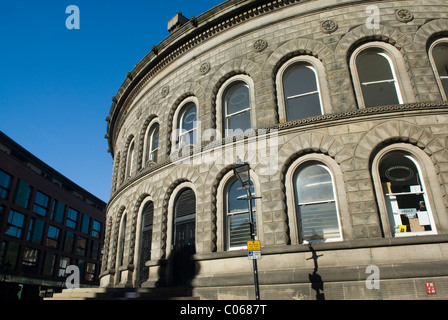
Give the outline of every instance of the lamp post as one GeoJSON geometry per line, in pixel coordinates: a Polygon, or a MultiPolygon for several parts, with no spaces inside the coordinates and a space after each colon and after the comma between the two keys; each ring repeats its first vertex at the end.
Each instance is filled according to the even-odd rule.
{"type": "MultiPolygon", "coordinates": [[[[256,198],[252,196],[250,188],[251,183],[250,176],[250,167],[248,163],[242,163],[240,159],[238,158],[237,162],[234,166],[233,170],[235,175],[241,183],[246,190],[249,209],[249,218],[250,232],[251,240],[254,241],[255,239],[255,229],[253,219],[253,213],[252,200],[256,198]]],[[[259,292],[258,275],[257,260],[253,258],[254,285],[255,283],[255,294],[256,300],[260,300],[259,292]]]]}

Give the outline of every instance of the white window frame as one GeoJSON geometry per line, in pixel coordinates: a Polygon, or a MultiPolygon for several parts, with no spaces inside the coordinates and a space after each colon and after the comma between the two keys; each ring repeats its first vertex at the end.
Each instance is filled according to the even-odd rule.
{"type": "Polygon", "coordinates": [[[282,123],[290,121],[287,117],[285,95],[284,96],[283,77],[285,72],[293,65],[302,63],[311,65],[313,71],[314,71],[316,78],[315,78],[317,85],[321,110],[321,115],[332,113],[331,99],[326,77],[325,68],[322,62],[318,59],[312,56],[302,55],[290,59],[281,66],[277,73],[276,78],[277,98],[278,102],[279,122],[282,123]]]}
{"type": "Polygon", "coordinates": [[[250,117],[251,128],[256,128],[256,108],[254,108],[255,102],[255,98],[254,83],[252,79],[248,76],[243,74],[239,74],[232,77],[226,80],[221,86],[216,96],[216,128],[218,132],[222,133],[222,137],[228,137],[228,128],[226,124],[226,107],[223,102],[227,89],[235,82],[243,82],[247,85],[249,89],[249,93],[250,117]]]}
{"type": "MultiPolygon", "coordinates": [[[[183,100],[176,109],[173,118],[173,125],[171,137],[172,141],[176,141],[172,146],[172,150],[173,152],[180,149],[186,145],[180,142],[183,136],[191,132],[196,131],[196,140],[200,139],[199,138],[199,127],[198,123],[199,111],[199,103],[198,99],[194,96],[190,96],[183,100]],[[188,103],[193,103],[196,108],[196,118],[193,130],[182,132],[182,128],[179,128],[179,126],[182,122],[183,110],[188,103]]],[[[194,145],[198,144],[198,140],[193,142],[190,142],[190,144],[194,145]]]]}
{"type": "Polygon", "coordinates": [[[410,103],[416,102],[416,99],[403,57],[400,51],[390,44],[378,41],[372,41],[364,44],[358,47],[351,55],[349,63],[351,73],[356,97],[359,108],[366,108],[364,97],[362,91],[362,84],[359,78],[356,63],[357,57],[362,53],[366,51],[371,51],[379,53],[388,60],[394,78],[396,91],[399,104],[410,103]]]}
{"type": "MultiPolygon", "coordinates": [[[[240,211],[230,213],[228,208],[229,198],[229,193],[230,187],[239,180],[235,176],[226,183],[225,192],[225,201],[224,205],[225,209],[225,215],[226,237],[226,250],[231,251],[245,249],[248,247],[246,245],[230,247],[230,232],[229,217],[232,216],[242,214],[249,214],[249,208],[246,210],[238,210],[240,211]]],[[[255,220],[255,226],[259,226],[258,225],[256,218],[257,217],[256,204],[253,208],[253,213],[255,220]]],[[[251,178],[251,186],[253,186],[255,191],[255,186],[253,181],[251,178]]],[[[255,235],[257,239],[258,231],[256,227],[255,235]]],[[[255,196],[255,193],[252,193],[252,196],[255,196]]],[[[250,236],[249,232],[248,234],[249,238],[250,236]]],[[[244,200],[238,200],[241,201],[246,201],[244,200]]]]}
{"type": "Polygon", "coordinates": [[[135,139],[133,138],[130,143],[128,148],[126,162],[126,177],[131,177],[133,172],[133,168],[135,155],[135,139]]]}
{"type": "MultiPolygon", "coordinates": [[[[305,240],[301,239],[301,232],[299,231],[299,237],[302,244],[316,243],[327,242],[335,242],[343,240],[341,224],[339,210],[339,206],[337,198],[337,191],[335,187],[335,182],[333,174],[329,168],[325,164],[313,161],[307,161],[298,167],[295,171],[293,176],[294,180],[295,202],[295,207],[317,204],[334,203],[336,212],[339,234],[339,237],[326,239],[310,240],[305,240]],[[296,196],[297,192],[296,188],[296,182],[299,171],[308,166],[318,166],[322,168],[327,171],[330,176],[331,180],[333,195],[333,199],[323,200],[308,202],[304,202],[298,203],[296,196]]],[[[296,219],[297,221],[300,214],[297,210],[296,219]]],[[[301,230],[301,226],[297,225],[298,229],[301,230]]]]}
{"type": "Polygon", "coordinates": [[[161,148],[159,147],[153,150],[152,148],[152,144],[154,137],[154,128],[159,125],[159,144],[160,142],[160,126],[157,118],[156,118],[151,121],[147,127],[145,134],[144,147],[144,162],[143,166],[146,166],[145,165],[148,161],[157,162],[157,158],[153,159],[152,155],[161,148]]]}
{"type": "Polygon", "coordinates": [[[447,76],[440,76],[439,72],[436,65],[433,55],[433,49],[438,45],[444,43],[448,46],[448,38],[440,38],[442,39],[438,39],[432,43],[428,51],[431,64],[431,66],[435,75],[437,84],[443,100],[447,100],[448,98],[448,92],[445,92],[443,85],[441,81],[442,78],[448,78],[447,76]]]}
{"type": "Polygon", "coordinates": [[[433,208],[437,206],[437,192],[435,192],[435,186],[431,186],[431,181],[426,181],[425,177],[428,173],[423,171],[424,167],[420,165],[421,158],[413,151],[417,151],[415,147],[402,143],[389,146],[380,151],[375,157],[372,163],[372,175],[375,186],[376,198],[377,200],[384,232],[387,237],[398,237],[417,236],[437,234],[437,223],[433,208]],[[394,152],[407,153],[410,160],[416,165],[423,190],[424,198],[432,231],[408,232],[394,232],[391,225],[390,216],[386,199],[391,194],[386,194],[382,186],[379,171],[379,166],[383,157],[394,152]]]}

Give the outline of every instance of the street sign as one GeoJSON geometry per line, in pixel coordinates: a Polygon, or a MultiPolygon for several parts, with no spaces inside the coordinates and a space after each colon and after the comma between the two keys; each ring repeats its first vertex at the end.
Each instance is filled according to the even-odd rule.
{"type": "Polygon", "coordinates": [[[260,260],[261,258],[261,251],[248,251],[248,256],[249,260],[260,260]]]}
{"type": "Polygon", "coordinates": [[[261,246],[260,241],[247,241],[247,250],[250,251],[261,251],[261,246]]]}

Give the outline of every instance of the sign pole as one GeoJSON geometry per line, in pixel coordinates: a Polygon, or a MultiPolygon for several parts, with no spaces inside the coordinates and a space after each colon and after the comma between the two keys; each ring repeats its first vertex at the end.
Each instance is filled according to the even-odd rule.
{"type": "MultiPolygon", "coordinates": [[[[253,198],[250,189],[250,184],[246,189],[248,202],[249,206],[249,220],[250,228],[251,240],[254,241],[255,239],[255,230],[253,220],[253,215],[252,200],[253,198]]],[[[260,300],[259,291],[258,275],[257,260],[253,259],[254,282],[255,286],[255,296],[256,300],[260,300]]]]}

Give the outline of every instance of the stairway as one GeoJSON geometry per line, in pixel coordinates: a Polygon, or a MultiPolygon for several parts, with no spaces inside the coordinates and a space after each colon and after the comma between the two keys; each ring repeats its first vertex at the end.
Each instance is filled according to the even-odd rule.
{"type": "Polygon", "coordinates": [[[52,298],[45,298],[46,301],[69,300],[149,300],[199,300],[199,297],[194,297],[191,290],[183,288],[171,288],[167,287],[165,288],[142,288],[138,289],[130,288],[89,288],[65,289],[60,293],[55,293],[52,298]]]}

